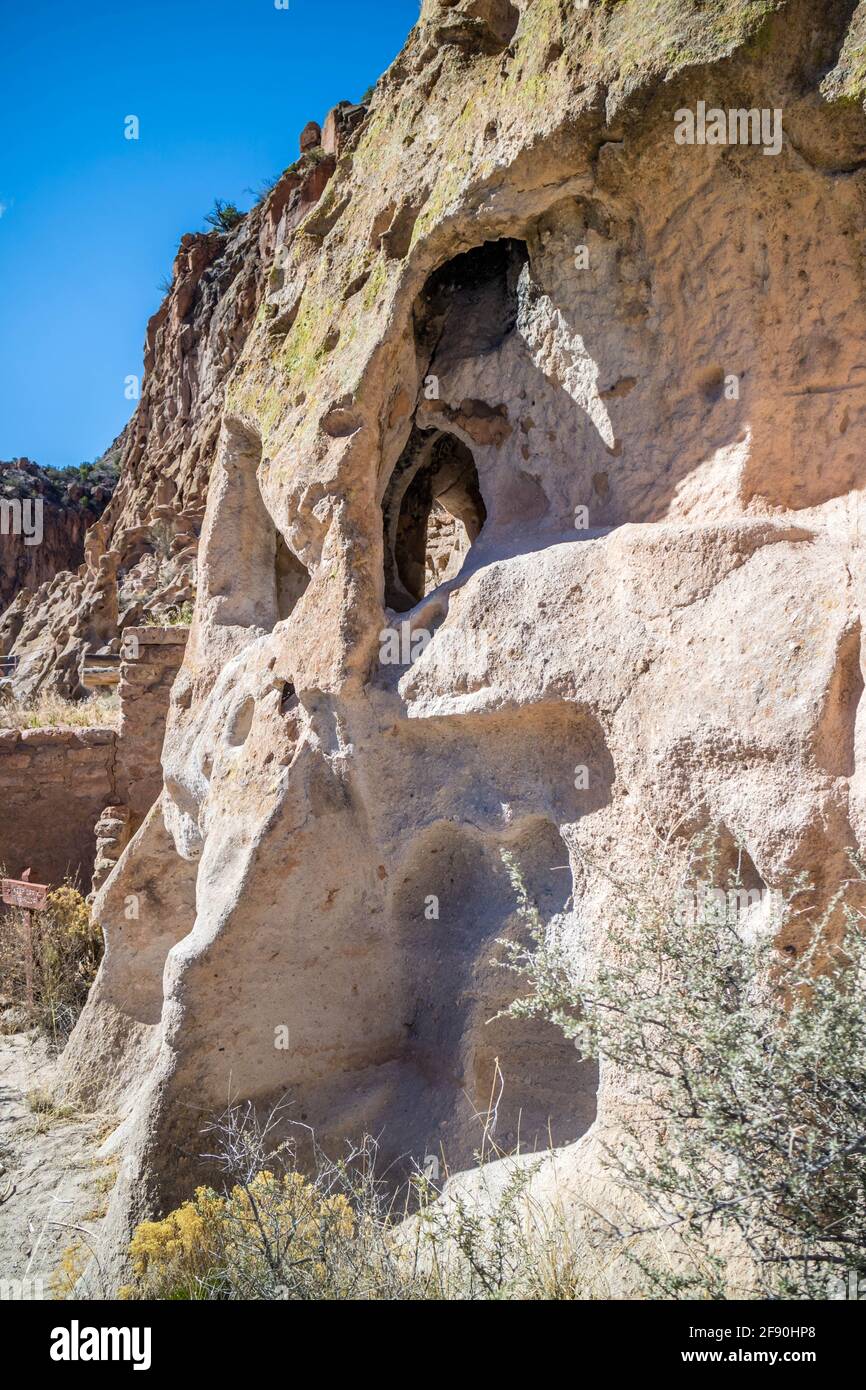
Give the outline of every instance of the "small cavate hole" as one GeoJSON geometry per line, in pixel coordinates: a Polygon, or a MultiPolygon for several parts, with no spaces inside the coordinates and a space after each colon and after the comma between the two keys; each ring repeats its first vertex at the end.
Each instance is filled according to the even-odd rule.
{"type": "Polygon", "coordinates": [[[251,697],[247,697],[235,711],[228,726],[227,740],[230,747],[241,747],[246,742],[252,726],[255,709],[255,700],[251,697]]]}

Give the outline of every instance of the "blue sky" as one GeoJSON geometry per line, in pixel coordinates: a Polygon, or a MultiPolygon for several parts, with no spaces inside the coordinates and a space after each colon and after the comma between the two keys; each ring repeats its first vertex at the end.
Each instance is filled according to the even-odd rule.
{"type": "Polygon", "coordinates": [[[279,173],[297,157],[300,129],[342,99],[358,99],[396,56],[419,13],[419,0],[289,0],[289,10],[276,9],[274,0],[77,0],[0,0],[0,460],[26,455],[45,465],[62,466],[96,458],[122,428],[135,404],[124,399],[124,377],[140,373],[145,326],[160,301],[159,281],[168,274],[181,234],[199,229],[216,196],[249,207],[248,189],[279,173]],[[139,116],[139,141],[124,139],[124,117],[139,116]]]}

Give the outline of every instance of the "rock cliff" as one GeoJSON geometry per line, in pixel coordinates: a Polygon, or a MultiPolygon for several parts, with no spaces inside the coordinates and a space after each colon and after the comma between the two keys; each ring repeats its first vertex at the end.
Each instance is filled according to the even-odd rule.
{"type": "Polygon", "coordinates": [[[330,115],[325,128],[273,186],[235,226],[181,237],[169,291],[146,330],[141,398],[129,425],[111,450],[118,463],[120,482],[98,525],[81,525],[66,553],[42,546],[28,570],[19,561],[7,593],[0,592],[0,608],[15,597],[0,619],[0,651],[17,659],[12,683],[18,696],[31,696],[44,687],[76,699],[84,695],[79,669],[85,651],[118,651],[121,632],[145,619],[160,618],[195,599],[196,559],[209,477],[215,461],[226,381],[241,352],[259,306],[276,249],[320,197],[334,169],[337,154],[363,116],[365,109],[343,102],[330,115]]]}
{"type": "Polygon", "coordinates": [[[771,888],[807,869],[824,899],[843,876],[846,846],[866,840],[861,491],[864,485],[866,122],[863,111],[863,5],[799,0],[575,4],[570,0],[425,0],[419,22],[341,151],[319,200],[289,216],[279,187],[228,239],[192,238],[181,250],[173,294],[148,331],[153,384],[127,441],[129,471],[101,524],[102,563],[129,565],[154,508],[171,507],[181,554],[201,525],[195,618],[169,713],[162,794],[96,899],[109,954],[64,1062],[69,1092],[113,1098],[123,1113],[124,1167],[106,1227],[103,1269],[118,1272],[130,1222],[194,1186],[200,1111],[222,1109],[228,1092],[266,1106],[285,1094],[325,1144],[373,1131],[391,1157],[446,1151],[452,1166],[469,1164],[497,1065],[505,1077],[498,1138],[546,1149],[551,1137],[575,1189],[597,1177],[599,1136],[614,1132],[629,1098],[629,1077],[590,1068],[545,1026],[491,1019],[508,999],[509,977],[490,966],[496,940],[516,930],[514,902],[498,853],[512,851],[542,912],[582,945],[610,915],[617,872],[639,874],[704,826],[743,846],[750,887],[771,888]],[[188,307],[216,290],[230,280],[199,337],[188,307]],[[704,139],[677,138],[690,112],[704,139]]]}
{"type": "MultiPolygon", "coordinates": [[[[84,558],[84,540],[87,530],[98,520],[111,498],[117,479],[116,469],[110,454],[95,464],[67,470],[45,470],[26,458],[0,464],[0,613],[24,590],[32,591],[61,571],[77,568],[84,558]]],[[[0,655],[8,654],[0,648],[0,655]]]]}

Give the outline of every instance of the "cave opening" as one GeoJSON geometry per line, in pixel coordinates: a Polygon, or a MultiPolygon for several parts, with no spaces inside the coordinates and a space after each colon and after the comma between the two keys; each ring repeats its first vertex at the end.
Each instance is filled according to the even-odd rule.
{"type": "Polygon", "coordinates": [[[515,328],[518,315],[518,283],[529,258],[526,243],[512,238],[486,242],[451,259],[429,276],[414,308],[414,332],[420,360],[446,370],[454,362],[495,352],[515,328]]]}
{"type": "Polygon", "coordinates": [[[290,617],[298,602],[305,592],[310,582],[310,573],[289,547],[280,532],[275,529],[275,557],[274,561],[275,581],[276,621],[281,622],[290,617]]]}
{"type": "MultiPolygon", "coordinates": [[[[430,427],[429,411],[422,429],[417,405],[411,430],[383,495],[385,602],[393,611],[407,612],[433,590],[456,576],[488,517],[475,457],[469,444],[455,433],[430,427]]],[[[425,398],[438,400],[438,384],[463,362],[496,352],[516,326],[518,309],[518,283],[529,258],[525,243],[509,237],[484,243],[449,260],[429,276],[413,310],[413,325],[419,380],[425,382],[425,398]],[[432,381],[434,396],[426,392],[432,381]]],[[[471,401],[472,410],[487,409],[485,401],[471,401]]]]}
{"type": "Polygon", "coordinates": [[[393,478],[385,506],[386,552],[386,603],[396,611],[407,611],[438,586],[457,574],[472,543],[478,536],[486,519],[486,509],[481,493],[477,469],[471,450],[460,440],[446,432],[414,430],[393,478]]]}

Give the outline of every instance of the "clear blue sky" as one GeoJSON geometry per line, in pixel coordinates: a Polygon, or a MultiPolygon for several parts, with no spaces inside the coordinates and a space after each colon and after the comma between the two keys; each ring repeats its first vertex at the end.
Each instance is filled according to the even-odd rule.
{"type": "Polygon", "coordinates": [[[279,173],[297,157],[300,129],[342,99],[358,99],[396,56],[419,13],[419,0],[289,0],[288,11],[264,0],[0,0],[0,460],[25,455],[45,465],[62,466],[96,458],[122,428],[134,406],[124,398],[124,377],[141,372],[145,324],[161,299],[158,283],[169,271],[181,234],[200,228],[217,195],[246,209],[252,200],[246,190],[279,173]],[[140,140],[124,139],[124,118],[132,113],[140,118],[140,140]]]}

